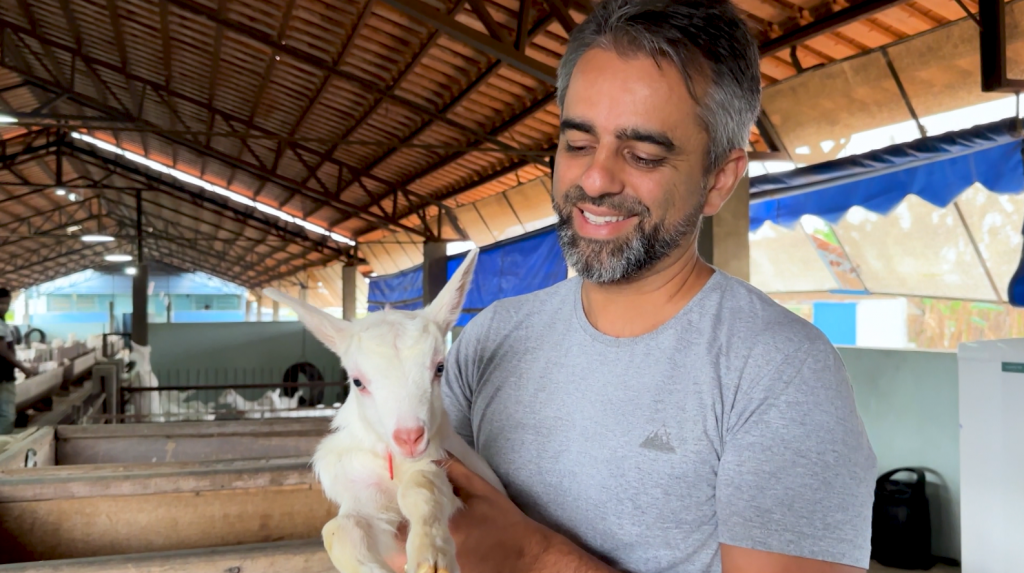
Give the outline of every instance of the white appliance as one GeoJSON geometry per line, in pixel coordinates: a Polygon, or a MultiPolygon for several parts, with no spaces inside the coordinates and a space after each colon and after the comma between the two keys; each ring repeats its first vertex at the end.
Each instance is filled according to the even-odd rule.
{"type": "Polygon", "coordinates": [[[1024,338],[960,344],[958,351],[960,440],[961,562],[964,573],[1017,573],[1024,570],[1024,338]]]}

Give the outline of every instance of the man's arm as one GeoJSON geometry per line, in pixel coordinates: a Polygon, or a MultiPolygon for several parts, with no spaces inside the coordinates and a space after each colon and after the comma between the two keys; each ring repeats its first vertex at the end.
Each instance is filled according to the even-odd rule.
{"type": "Polygon", "coordinates": [[[876,476],[876,460],[858,412],[847,373],[835,348],[822,337],[774,359],[775,364],[741,382],[723,420],[723,447],[716,484],[716,507],[724,573],[773,572],[841,573],[864,571],[869,563],[873,493],[876,476]]]}
{"type": "Polygon", "coordinates": [[[722,573],[865,573],[864,568],[845,565],[819,560],[768,552],[721,544],[722,573]]]}
{"type": "Polygon", "coordinates": [[[33,370],[16,358],[16,353],[10,350],[7,346],[4,338],[0,337],[0,358],[9,362],[28,376],[33,376],[33,370]]]}
{"type": "MultiPolygon", "coordinates": [[[[865,569],[830,562],[761,551],[721,544],[722,573],[865,573],[865,569]]],[[[548,546],[528,573],[620,573],[587,553],[564,538],[552,534],[548,546]]]]}

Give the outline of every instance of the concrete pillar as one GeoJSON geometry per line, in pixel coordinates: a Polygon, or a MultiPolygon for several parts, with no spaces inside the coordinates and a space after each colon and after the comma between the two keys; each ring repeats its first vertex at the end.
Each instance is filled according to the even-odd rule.
{"type": "Polygon", "coordinates": [[[424,307],[430,304],[443,288],[447,281],[447,244],[443,242],[433,242],[429,241],[424,243],[423,250],[424,254],[423,271],[423,303],[424,307]]]}
{"type": "Polygon", "coordinates": [[[245,309],[244,322],[252,322],[252,301],[249,301],[246,296],[244,304],[245,305],[245,309]]]}
{"type": "Polygon", "coordinates": [[[115,304],[113,300],[108,303],[108,312],[109,328],[108,332],[112,333],[117,331],[117,324],[115,310],[115,304]]]}
{"type": "Polygon", "coordinates": [[[133,299],[132,322],[132,333],[131,338],[132,342],[142,345],[148,345],[148,266],[144,264],[138,264],[136,273],[133,279],[133,299]]]}
{"type": "Polygon", "coordinates": [[[262,322],[262,295],[256,297],[256,322],[262,322]]]}
{"type": "Polygon", "coordinates": [[[274,300],[272,304],[272,322],[279,322],[279,301],[274,300]]]}
{"type": "Polygon", "coordinates": [[[749,216],[749,177],[745,175],[739,182],[733,194],[714,217],[705,219],[698,240],[698,252],[705,261],[730,275],[745,281],[750,281],[749,216]]]}
{"type": "Polygon", "coordinates": [[[168,324],[173,322],[172,319],[173,313],[172,304],[172,300],[169,294],[167,299],[166,316],[166,321],[168,324]]]}
{"type": "Polygon", "coordinates": [[[346,264],[342,269],[342,318],[347,321],[351,321],[355,319],[356,313],[356,297],[359,275],[357,268],[354,264],[346,264]]]}

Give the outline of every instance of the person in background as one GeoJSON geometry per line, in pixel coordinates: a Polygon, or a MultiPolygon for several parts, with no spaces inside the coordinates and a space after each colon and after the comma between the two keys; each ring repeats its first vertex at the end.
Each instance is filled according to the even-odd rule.
{"type": "Polygon", "coordinates": [[[15,424],[16,410],[15,369],[20,369],[28,378],[36,373],[34,368],[19,361],[16,354],[13,328],[6,323],[5,317],[10,308],[11,298],[10,292],[5,288],[0,287],[0,436],[13,433],[15,424]]]}

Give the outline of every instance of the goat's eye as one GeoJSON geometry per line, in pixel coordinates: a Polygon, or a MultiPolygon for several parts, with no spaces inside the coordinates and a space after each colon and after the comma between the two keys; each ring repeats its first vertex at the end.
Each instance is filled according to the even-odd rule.
{"type": "Polygon", "coordinates": [[[362,382],[358,379],[353,378],[355,379],[352,379],[352,383],[357,389],[361,389],[364,387],[362,382]]]}
{"type": "Polygon", "coordinates": [[[440,376],[443,374],[444,370],[444,365],[445,364],[441,363],[437,365],[435,374],[436,376],[440,376]]]}

